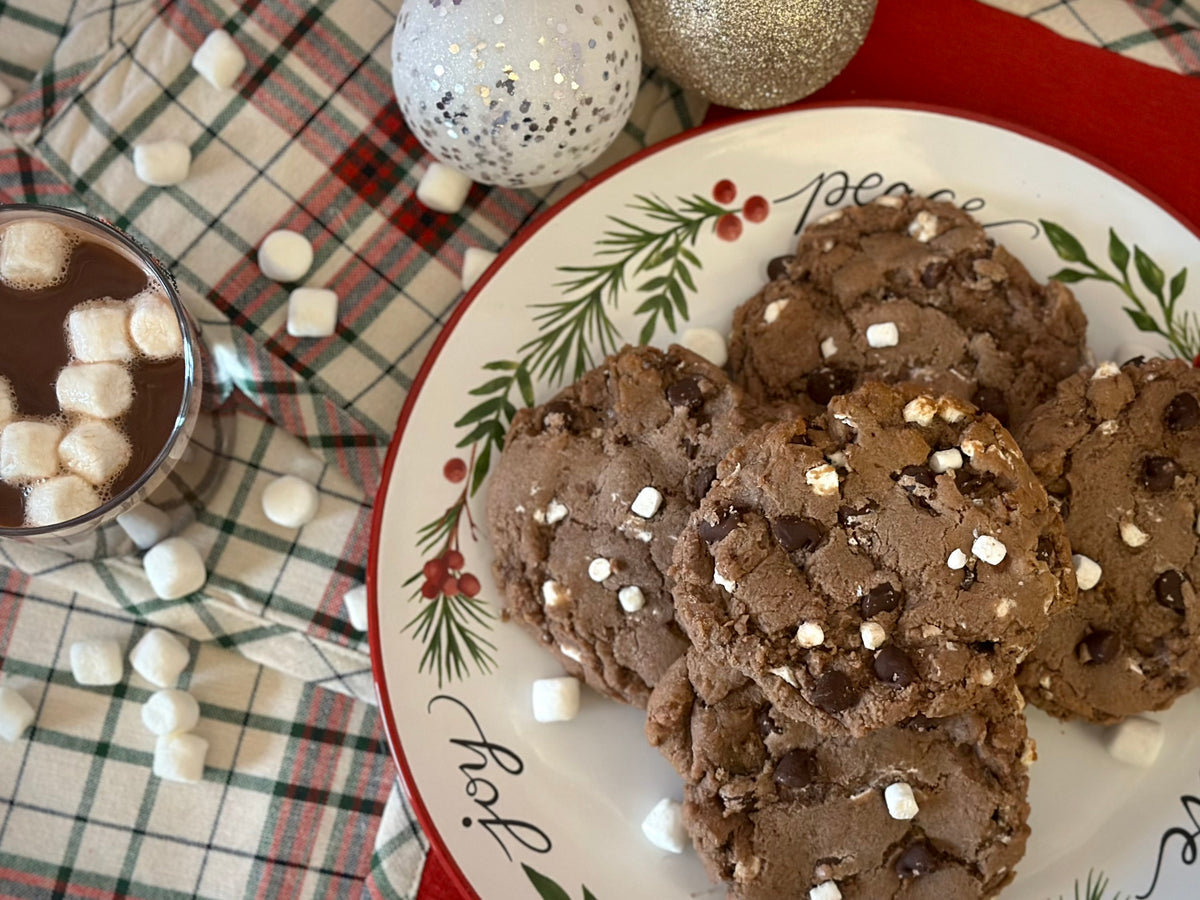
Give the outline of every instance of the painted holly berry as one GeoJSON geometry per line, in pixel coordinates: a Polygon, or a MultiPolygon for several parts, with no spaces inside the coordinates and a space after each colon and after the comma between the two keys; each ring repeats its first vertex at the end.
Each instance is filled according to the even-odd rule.
{"type": "Polygon", "coordinates": [[[453,483],[461,483],[467,474],[467,464],[463,459],[456,457],[447,461],[444,466],[443,471],[444,477],[449,481],[453,483]]]}
{"type": "MultiPolygon", "coordinates": [[[[714,230],[719,239],[731,242],[735,241],[741,236],[743,229],[743,221],[758,224],[769,216],[770,204],[765,197],[756,194],[748,198],[743,205],[740,214],[736,212],[729,212],[720,216],[715,223],[714,230]]],[[[723,179],[715,184],[712,190],[712,197],[719,203],[726,206],[734,202],[737,196],[737,187],[730,179],[723,179]]]]}

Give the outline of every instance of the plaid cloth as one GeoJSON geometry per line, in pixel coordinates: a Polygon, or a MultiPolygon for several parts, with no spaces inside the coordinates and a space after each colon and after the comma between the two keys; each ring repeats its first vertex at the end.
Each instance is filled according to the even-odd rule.
{"type": "MultiPolygon", "coordinates": [[[[210,578],[201,594],[175,603],[157,600],[131,552],[86,562],[46,548],[0,546],[0,664],[4,680],[37,709],[37,723],[24,740],[0,747],[0,896],[414,897],[427,846],[399,790],[376,713],[365,644],[343,609],[342,596],[364,579],[372,498],[379,486],[383,454],[408,388],[459,295],[458,269],[467,247],[499,248],[528,220],[593,173],[639,148],[700,122],[705,104],[648,72],[633,117],[613,148],[584,173],[537,192],[475,188],[458,216],[437,215],[416,203],[412,193],[428,159],[405,128],[390,94],[389,46],[398,0],[325,0],[313,4],[142,0],[0,0],[0,77],[18,96],[0,118],[0,202],[35,201],[86,209],[133,233],[174,272],[213,360],[210,391],[235,424],[218,482],[183,530],[206,558],[210,578]],[[72,641],[109,635],[128,647],[152,624],[189,638],[193,659],[181,682],[202,704],[198,733],[211,742],[203,783],[179,786],[149,776],[152,742],[138,716],[151,687],[133,675],[114,688],[78,688],[66,662],[72,641]],[[278,227],[302,231],[317,249],[309,282],[334,288],[340,298],[338,333],[326,340],[296,340],[284,328],[287,291],[259,275],[253,253],[264,234],[278,227]],[[298,473],[320,488],[321,514],[299,533],[271,524],[261,512],[260,493],[273,476],[298,473]],[[134,178],[129,151],[135,142],[170,136],[192,146],[193,174],[183,186],[152,190],[134,178]],[[247,56],[247,70],[233,92],[212,92],[190,67],[191,53],[210,29],[228,29],[247,56]]],[[[1164,0],[991,0],[1062,33],[1180,72],[1198,74],[1200,15],[1194,3],[1164,0]]]]}

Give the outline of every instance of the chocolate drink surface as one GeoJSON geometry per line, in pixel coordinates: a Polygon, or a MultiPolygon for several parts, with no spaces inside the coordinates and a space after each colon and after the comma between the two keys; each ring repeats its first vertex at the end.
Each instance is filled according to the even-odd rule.
{"type": "MultiPolygon", "coordinates": [[[[74,244],[65,276],[55,284],[34,289],[0,282],[0,374],[10,381],[18,417],[59,421],[69,428],[77,419],[64,417],[56,391],[56,378],[73,360],[66,324],[69,313],[81,304],[106,298],[123,302],[161,287],[153,277],[121,252],[86,235],[72,232],[74,244]]],[[[98,487],[101,503],[117,495],[136,482],[152,466],[171,436],[181,412],[185,383],[185,361],[181,355],[157,360],[135,352],[125,365],[133,383],[133,399],[127,411],[110,422],[127,436],[131,458],[113,478],[98,487]]],[[[0,527],[17,528],[27,524],[24,507],[29,485],[0,482],[0,527]]]]}

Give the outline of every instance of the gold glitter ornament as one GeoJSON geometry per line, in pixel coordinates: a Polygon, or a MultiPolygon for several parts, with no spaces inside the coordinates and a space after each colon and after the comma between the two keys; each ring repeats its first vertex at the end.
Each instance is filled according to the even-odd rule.
{"type": "Polygon", "coordinates": [[[741,109],[766,109],[796,101],[825,85],[847,65],[865,38],[876,7],[876,0],[630,0],[647,58],[681,86],[697,91],[713,102],[741,109]]]}

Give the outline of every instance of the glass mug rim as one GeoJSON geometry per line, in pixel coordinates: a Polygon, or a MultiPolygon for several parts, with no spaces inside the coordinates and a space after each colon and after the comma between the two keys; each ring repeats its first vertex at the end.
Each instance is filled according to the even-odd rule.
{"type": "Polygon", "coordinates": [[[131,485],[84,515],[50,525],[11,527],[0,526],[0,537],[23,540],[50,537],[66,537],[84,533],[112,518],[113,514],[133,505],[132,501],[146,493],[152,481],[165,474],[164,467],[177,456],[176,445],[187,438],[191,426],[192,410],[199,397],[199,357],[196,336],[173,277],[148,250],[122,231],[104,220],[69,208],[29,203],[0,203],[0,229],[11,220],[26,218],[65,218],[84,235],[90,234],[116,244],[134,259],[158,284],[170,302],[181,330],[184,373],[182,398],[170,435],[154,459],[131,485]]]}

